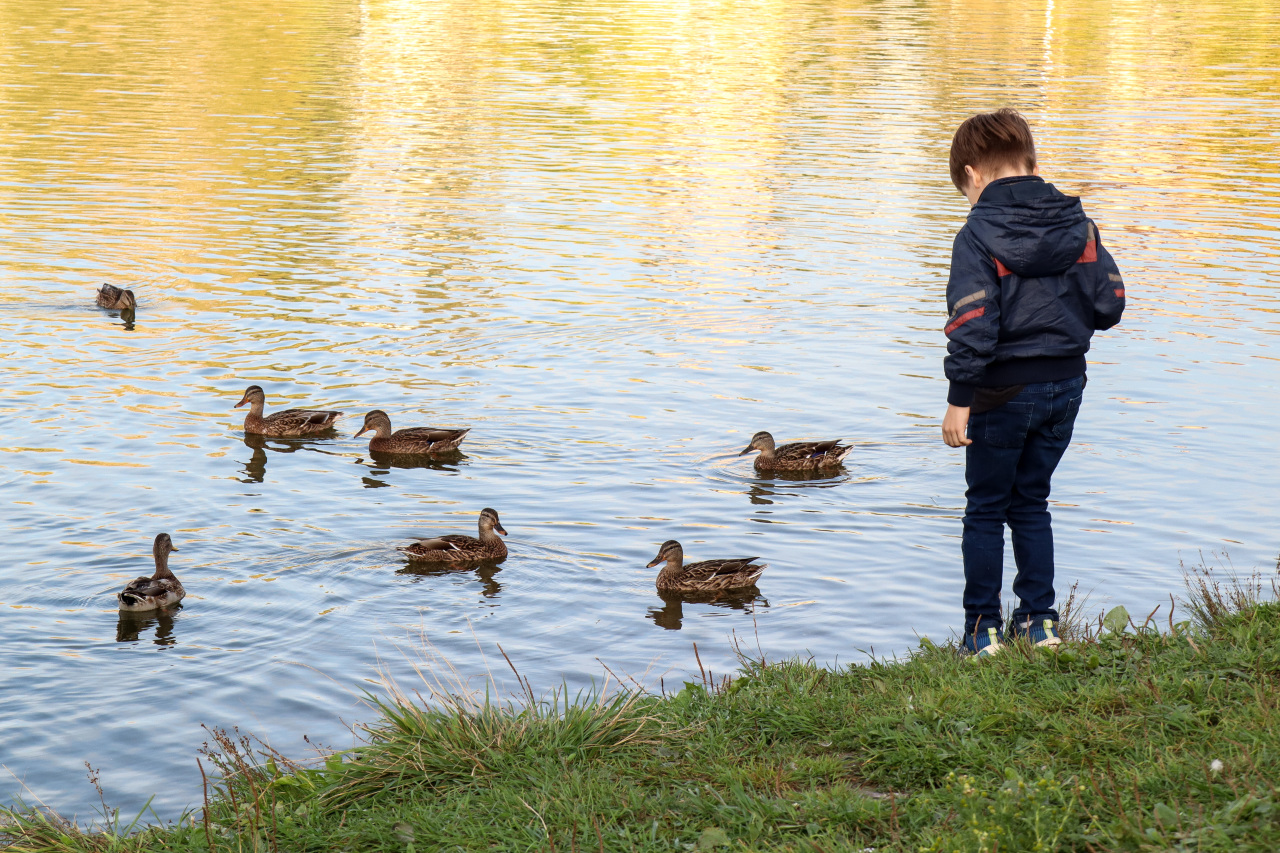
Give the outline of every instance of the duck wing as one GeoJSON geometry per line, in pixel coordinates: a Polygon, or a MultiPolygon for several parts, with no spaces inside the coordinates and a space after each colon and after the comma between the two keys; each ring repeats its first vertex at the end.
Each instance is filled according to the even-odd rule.
{"type": "Polygon", "coordinates": [[[397,451],[429,453],[456,449],[470,429],[433,428],[429,427],[415,427],[395,431],[390,439],[397,451]]]}
{"type": "Polygon", "coordinates": [[[122,600],[128,601],[152,598],[165,595],[171,589],[162,580],[149,578],[138,578],[124,589],[119,596],[122,600]]]}
{"type": "Polygon", "coordinates": [[[669,583],[669,588],[685,592],[710,593],[722,593],[732,590],[753,587],[767,566],[753,562],[759,558],[751,557],[704,561],[685,566],[679,576],[669,583]]]}
{"type": "Polygon", "coordinates": [[[798,461],[807,460],[834,461],[839,462],[853,449],[851,445],[841,445],[839,439],[813,442],[798,442],[785,444],[776,449],[776,456],[777,460],[798,461]]]}
{"type": "Polygon", "coordinates": [[[98,290],[96,294],[96,304],[101,307],[114,308],[124,293],[123,289],[104,283],[98,290]]]}
{"type": "Polygon", "coordinates": [[[277,429],[287,428],[305,432],[318,432],[329,428],[342,413],[338,411],[324,410],[289,409],[270,414],[262,420],[264,424],[277,429]]]}
{"type": "Polygon", "coordinates": [[[153,578],[149,576],[140,576],[126,585],[123,591],[131,593],[144,594],[141,590],[145,590],[149,585],[153,583],[153,578]]]}
{"type": "Polygon", "coordinates": [[[430,554],[434,552],[464,552],[469,551],[480,545],[480,541],[476,538],[460,534],[447,534],[442,536],[428,539],[420,540],[400,549],[403,552],[410,554],[430,554]]]}
{"type": "Polygon", "coordinates": [[[747,570],[763,569],[763,566],[755,566],[751,565],[759,557],[745,557],[703,561],[684,565],[682,571],[682,580],[697,582],[725,576],[737,575],[747,570]]]}

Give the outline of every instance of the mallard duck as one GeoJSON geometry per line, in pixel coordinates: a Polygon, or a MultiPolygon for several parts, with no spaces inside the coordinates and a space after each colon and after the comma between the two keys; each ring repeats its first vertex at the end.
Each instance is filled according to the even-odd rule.
{"type": "Polygon", "coordinates": [[[496,511],[490,508],[486,508],[481,511],[478,522],[479,538],[458,534],[448,534],[434,538],[421,540],[399,549],[412,560],[435,562],[494,561],[504,560],[508,553],[506,545],[497,534],[506,535],[496,511]]]}
{"type": "Polygon", "coordinates": [[[373,410],[366,415],[361,430],[355,434],[357,438],[369,431],[375,432],[369,444],[370,452],[408,455],[433,454],[455,451],[470,429],[459,429],[416,427],[398,430],[393,433],[389,416],[381,410],[373,410]]]}
{"type": "Polygon", "coordinates": [[[704,561],[683,565],[683,548],[678,541],[670,540],[662,544],[657,555],[646,567],[651,568],[665,561],[666,565],[659,571],[655,584],[660,591],[696,592],[719,592],[753,587],[767,566],[753,563],[758,557],[736,558],[704,561]]]}
{"type": "Polygon", "coordinates": [[[156,569],[152,577],[142,576],[129,583],[117,596],[120,610],[133,612],[153,610],[175,604],[185,596],[185,590],[179,581],[168,568],[168,554],[179,551],[173,544],[170,535],[162,532],[155,537],[153,551],[156,569]]]}
{"type": "Polygon", "coordinates": [[[261,387],[254,385],[248,387],[236,408],[249,404],[250,409],[245,418],[244,429],[246,433],[283,437],[297,437],[321,433],[332,428],[334,422],[342,413],[337,411],[296,409],[283,410],[264,417],[265,395],[261,387]]]}
{"type": "Polygon", "coordinates": [[[100,307],[119,310],[136,310],[136,300],[132,290],[118,288],[110,284],[103,284],[96,294],[96,304],[100,307]]]}
{"type": "Polygon", "coordinates": [[[739,455],[744,455],[758,449],[761,453],[754,461],[754,467],[760,471],[813,471],[831,469],[840,466],[845,458],[854,448],[850,445],[841,445],[838,440],[790,443],[777,447],[771,433],[762,430],[753,436],[749,444],[739,455]]]}

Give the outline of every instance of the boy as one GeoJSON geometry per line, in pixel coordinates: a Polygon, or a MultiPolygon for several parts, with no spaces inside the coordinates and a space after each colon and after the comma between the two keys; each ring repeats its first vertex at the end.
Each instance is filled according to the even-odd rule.
{"type": "Polygon", "coordinates": [[[1124,285],[1117,268],[1077,198],[1064,195],[1039,177],[1032,135],[1026,120],[1013,109],[969,117],[956,131],[950,152],[950,178],[973,207],[955,240],[947,292],[949,316],[944,330],[949,342],[943,368],[949,381],[948,406],[942,426],[944,442],[952,447],[966,446],[966,507],[963,525],[965,649],[982,657],[999,652],[1004,634],[999,620],[1005,523],[1010,527],[1017,573],[1012,588],[1019,601],[1008,630],[1038,645],[1058,645],[1051,518],[1047,508],[1051,476],[1068,445],[1085,386],[1086,355],[1093,331],[1109,329],[1119,321],[1125,305],[1124,285]]]}

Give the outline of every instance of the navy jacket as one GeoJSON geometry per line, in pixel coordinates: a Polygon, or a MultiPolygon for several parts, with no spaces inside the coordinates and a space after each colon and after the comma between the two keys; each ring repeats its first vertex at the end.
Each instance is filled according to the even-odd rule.
{"type": "Polygon", "coordinates": [[[1037,176],[1001,178],[987,186],[955,239],[947,295],[949,317],[944,330],[949,342],[943,369],[950,383],[948,402],[958,406],[971,406],[976,387],[989,388],[1069,379],[1083,374],[1092,332],[1110,328],[1120,320],[1125,304],[1124,283],[1112,258],[1103,246],[1094,223],[1086,217],[1079,199],[1064,194],[1037,176]]]}

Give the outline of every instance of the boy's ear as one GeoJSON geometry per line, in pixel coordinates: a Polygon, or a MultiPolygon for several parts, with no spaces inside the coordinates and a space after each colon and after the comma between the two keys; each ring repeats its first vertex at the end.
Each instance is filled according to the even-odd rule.
{"type": "Polygon", "coordinates": [[[981,180],[981,173],[971,165],[966,164],[964,168],[970,184],[975,184],[981,180]]]}
{"type": "Polygon", "coordinates": [[[1039,166],[1038,164],[1033,167],[1032,175],[1037,176],[1039,176],[1040,172],[1039,166]]]}

